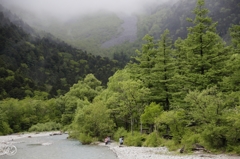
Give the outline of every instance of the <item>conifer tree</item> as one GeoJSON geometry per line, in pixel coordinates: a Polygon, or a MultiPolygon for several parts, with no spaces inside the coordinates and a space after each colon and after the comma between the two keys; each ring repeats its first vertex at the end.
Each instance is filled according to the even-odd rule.
{"type": "Polygon", "coordinates": [[[154,86],[152,90],[152,93],[155,98],[155,100],[159,102],[163,105],[165,111],[170,109],[171,94],[172,92],[171,88],[172,82],[171,77],[172,79],[174,69],[173,66],[172,44],[172,40],[169,36],[169,30],[165,30],[161,37],[160,41],[158,42],[157,49],[156,63],[154,68],[153,68],[151,74],[152,72],[153,82],[154,86]]]}
{"type": "Polygon", "coordinates": [[[193,12],[195,15],[195,20],[188,19],[194,26],[188,28],[188,34],[184,44],[184,49],[187,56],[187,63],[188,67],[186,77],[187,75],[188,82],[190,82],[189,89],[197,89],[202,90],[207,88],[207,87],[215,85],[220,82],[223,76],[223,71],[222,67],[224,63],[227,58],[227,53],[225,53],[224,48],[225,47],[223,42],[219,35],[216,32],[216,27],[217,23],[213,23],[211,18],[208,15],[209,10],[204,6],[206,1],[202,0],[198,0],[197,5],[193,12]]]}
{"type": "MultiPolygon", "coordinates": [[[[137,50],[138,56],[134,59],[137,61],[137,65],[132,66],[135,67],[135,72],[131,72],[137,75],[136,78],[141,79],[148,88],[152,88],[153,86],[151,78],[152,78],[151,74],[151,70],[155,67],[156,62],[155,60],[157,55],[156,46],[153,36],[147,35],[142,39],[146,41],[146,44],[143,44],[142,47],[141,51],[137,50]]],[[[132,71],[134,71],[133,68],[132,71]]]]}
{"type": "Polygon", "coordinates": [[[240,102],[240,58],[240,25],[234,25],[230,28],[231,42],[232,40],[231,47],[231,51],[228,51],[232,54],[230,58],[226,62],[225,66],[227,71],[227,75],[223,78],[223,82],[221,84],[221,89],[224,93],[228,95],[227,102],[228,106],[231,107],[235,108],[240,102]]]}
{"type": "Polygon", "coordinates": [[[186,77],[187,72],[188,68],[187,61],[187,54],[185,53],[184,46],[185,41],[183,39],[179,38],[175,41],[174,45],[175,49],[173,50],[174,68],[174,74],[172,78],[172,83],[171,87],[173,91],[172,94],[172,107],[175,108],[181,106],[179,105],[184,105],[184,103],[185,103],[183,99],[184,99],[189,90],[189,86],[188,85],[189,83],[186,77]]]}
{"type": "Polygon", "coordinates": [[[176,70],[173,79],[175,93],[174,91],[173,96],[174,107],[182,107],[183,105],[187,106],[183,100],[190,90],[203,90],[207,88],[215,85],[219,85],[226,73],[224,66],[226,61],[229,57],[229,53],[226,48],[224,43],[220,36],[216,33],[216,29],[217,23],[212,21],[212,20],[208,15],[209,10],[205,6],[205,0],[198,0],[195,8],[192,12],[196,15],[194,19],[187,18],[187,21],[192,22],[193,26],[188,28],[188,33],[186,39],[180,39],[176,40],[175,45],[175,49],[174,53],[176,70]]]}
{"type": "Polygon", "coordinates": [[[202,90],[215,85],[219,83],[224,75],[224,68],[223,70],[224,63],[229,56],[225,50],[225,45],[221,38],[216,32],[216,27],[217,23],[213,23],[211,18],[208,15],[209,10],[204,6],[206,1],[202,0],[198,0],[195,9],[192,11],[195,15],[195,19],[186,19],[192,23],[193,23],[193,27],[188,27],[188,33],[187,38],[182,41],[180,40],[176,41],[176,47],[181,51],[177,53],[181,58],[178,60],[182,60],[179,70],[185,63],[184,70],[185,72],[180,71],[178,75],[185,76],[180,78],[184,80],[184,90],[193,90],[195,89],[202,90]],[[185,60],[182,59],[185,58],[185,60]]]}
{"type": "Polygon", "coordinates": [[[154,42],[154,38],[148,35],[147,35],[143,38],[148,42],[142,46],[142,50],[138,52],[138,57],[136,57],[137,63],[138,64],[131,66],[135,68],[131,70],[133,75],[134,73],[136,78],[141,80],[144,84],[150,91],[151,92],[149,96],[148,97],[148,103],[154,102],[159,103],[164,106],[164,110],[169,110],[170,108],[171,88],[171,80],[173,69],[173,58],[171,54],[172,48],[172,41],[170,37],[169,36],[169,30],[165,30],[165,32],[163,33],[159,42],[154,42]],[[135,70],[135,72],[132,71],[135,70]]]}

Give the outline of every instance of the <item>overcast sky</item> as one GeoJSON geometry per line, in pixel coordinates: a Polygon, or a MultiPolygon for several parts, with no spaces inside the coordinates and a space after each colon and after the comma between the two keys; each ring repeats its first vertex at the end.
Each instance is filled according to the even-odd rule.
{"type": "Polygon", "coordinates": [[[59,15],[59,16],[66,15],[70,16],[75,15],[81,13],[88,13],[94,11],[102,10],[117,11],[121,11],[129,13],[133,12],[137,12],[141,10],[145,6],[150,3],[159,3],[162,1],[172,1],[170,0],[0,0],[1,5],[14,5],[22,8],[26,10],[30,10],[36,12],[34,13],[42,14],[42,13],[46,14],[59,15]]]}

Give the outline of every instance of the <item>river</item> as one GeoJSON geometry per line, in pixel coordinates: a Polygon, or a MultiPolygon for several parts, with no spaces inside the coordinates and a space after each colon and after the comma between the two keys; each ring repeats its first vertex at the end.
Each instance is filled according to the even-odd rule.
{"type": "Polygon", "coordinates": [[[17,147],[18,151],[17,152],[14,156],[10,156],[4,155],[5,156],[0,156],[1,159],[117,159],[116,154],[112,152],[109,148],[105,146],[89,145],[82,145],[79,141],[75,140],[67,139],[67,134],[62,135],[48,136],[43,137],[39,137],[27,138],[16,140],[12,143],[17,147]]]}

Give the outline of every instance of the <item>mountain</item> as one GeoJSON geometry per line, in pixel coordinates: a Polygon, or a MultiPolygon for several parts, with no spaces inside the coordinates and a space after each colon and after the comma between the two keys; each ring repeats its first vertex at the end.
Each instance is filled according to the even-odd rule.
{"type": "Polygon", "coordinates": [[[122,31],[120,26],[124,20],[119,18],[119,16],[113,12],[100,10],[100,11],[95,12],[87,14],[83,14],[74,16],[67,19],[63,19],[59,18],[49,15],[39,15],[33,12],[25,10],[15,5],[11,5],[7,7],[13,13],[18,15],[22,20],[32,27],[36,31],[41,35],[42,31],[50,33],[56,37],[62,40],[76,48],[83,49],[81,50],[86,50],[90,53],[97,55],[101,55],[108,56],[107,49],[102,47],[102,44],[107,41],[114,37],[117,37],[122,31]]]}
{"type": "MultiPolygon", "coordinates": [[[[188,33],[187,28],[193,25],[185,19],[190,18],[194,18],[193,9],[195,8],[197,0],[191,0],[193,1],[185,0],[177,0],[171,3],[167,2],[159,5],[153,6],[149,6],[146,8],[147,12],[135,14],[138,18],[137,27],[137,36],[136,41],[132,42],[133,43],[126,42],[122,44],[116,45],[109,49],[114,53],[112,54],[122,52],[128,56],[136,56],[135,50],[140,49],[143,42],[142,38],[147,34],[153,36],[155,40],[158,40],[165,30],[168,29],[170,32],[170,36],[174,42],[178,37],[185,39],[188,33]]],[[[212,18],[214,22],[217,22],[217,32],[228,44],[230,40],[229,29],[231,25],[235,24],[240,25],[240,2],[237,0],[206,0],[205,4],[209,11],[209,16],[212,18]]]]}
{"type": "MultiPolygon", "coordinates": [[[[125,16],[111,12],[102,11],[95,14],[77,16],[67,21],[58,21],[53,17],[40,19],[35,15],[19,9],[20,8],[10,11],[0,6],[1,13],[0,60],[1,82],[0,83],[1,98],[11,97],[22,98],[26,96],[31,96],[35,90],[47,91],[52,96],[66,92],[70,86],[78,80],[83,78],[87,73],[92,73],[106,85],[109,77],[119,68],[123,68],[128,60],[130,56],[135,56],[135,49],[141,49],[142,39],[146,34],[150,34],[157,40],[165,29],[169,29],[173,40],[176,40],[178,37],[185,38],[187,34],[187,28],[192,25],[185,18],[193,18],[194,14],[192,12],[196,4],[196,0],[192,1],[184,0],[177,0],[173,3],[167,3],[156,5],[148,5],[145,9],[145,13],[136,13],[125,16]],[[119,38],[128,28],[131,34],[127,33],[124,35],[130,35],[131,38],[119,38]],[[114,60],[99,56],[102,55],[109,57],[114,60]],[[29,20],[25,23],[21,18],[29,20]],[[50,34],[46,33],[46,30],[50,32],[50,34]],[[77,49],[71,45],[79,47],[77,49]],[[33,30],[32,26],[36,26],[33,30]]],[[[238,0],[206,0],[206,5],[209,10],[209,16],[216,22],[218,22],[217,29],[218,34],[227,42],[229,41],[228,29],[233,24],[239,24],[240,20],[240,6],[238,0]]]]}
{"type": "MultiPolygon", "coordinates": [[[[1,91],[0,99],[8,98],[9,97],[21,99],[27,96],[34,96],[35,91],[41,91],[49,93],[49,97],[57,96],[63,94],[68,91],[71,86],[79,80],[84,78],[86,75],[91,73],[105,85],[108,81],[108,78],[117,70],[124,67],[127,61],[122,61],[120,62],[116,59],[112,60],[106,57],[97,56],[90,54],[85,51],[73,47],[63,41],[56,38],[52,34],[45,33],[40,36],[28,25],[15,15],[8,10],[4,9],[1,5],[0,10],[0,93],[1,91]]],[[[124,59],[120,56],[118,57],[124,59]]]]}
{"type": "MultiPolygon", "coordinates": [[[[158,39],[165,29],[169,29],[172,36],[173,40],[177,39],[178,37],[185,38],[187,34],[187,29],[192,24],[186,21],[187,18],[193,18],[194,14],[192,12],[196,4],[196,0],[191,1],[187,0],[178,0],[174,5],[170,5],[166,3],[157,7],[156,9],[152,10],[151,14],[147,15],[139,16],[138,34],[138,38],[142,38],[143,35],[149,34],[153,36],[158,39]]],[[[240,5],[238,0],[206,0],[205,3],[206,6],[209,10],[209,16],[214,20],[212,21],[218,22],[217,28],[217,32],[218,32],[220,36],[227,40],[228,38],[228,31],[229,27],[233,24],[239,24],[240,20],[240,5]]]]}
{"type": "MultiPolygon", "coordinates": [[[[190,0],[173,0],[175,1],[160,3],[151,3],[145,5],[144,12],[136,12],[132,14],[125,14],[118,12],[102,11],[86,14],[77,15],[72,17],[68,20],[60,20],[55,17],[48,15],[42,17],[22,9],[18,6],[14,6],[9,7],[11,11],[15,13],[23,19],[28,24],[32,27],[38,30],[43,30],[52,34],[58,38],[77,48],[80,48],[89,52],[95,55],[101,55],[113,58],[115,53],[118,55],[122,53],[131,56],[135,54],[135,50],[140,48],[142,43],[142,39],[147,33],[158,39],[165,29],[169,29],[173,40],[177,39],[178,37],[185,38],[187,34],[187,28],[191,26],[191,23],[187,22],[185,18],[191,18],[195,15],[192,12],[196,4],[196,0],[188,1],[190,0]]],[[[209,14],[213,21],[218,22],[217,30],[220,36],[224,38],[227,42],[229,38],[227,29],[233,24],[238,24],[240,20],[240,9],[238,0],[206,0],[206,5],[210,12],[209,14]]]]}

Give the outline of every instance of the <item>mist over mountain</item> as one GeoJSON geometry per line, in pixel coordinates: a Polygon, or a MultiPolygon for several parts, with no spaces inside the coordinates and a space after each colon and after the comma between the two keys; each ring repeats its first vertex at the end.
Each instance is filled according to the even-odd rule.
{"type": "Polygon", "coordinates": [[[142,12],[146,10],[146,6],[155,6],[164,2],[169,1],[167,0],[123,0],[116,2],[117,1],[105,0],[69,0],[60,0],[62,1],[54,0],[43,0],[39,1],[25,0],[1,0],[0,3],[4,6],[8,8],[16,9],[20,8],[25,11],[30,12],[39,17],[43,17],[45,18],[50,17],[54,17],[63,20],[68,20],[75,16],[82,15],[90,14],[101,10],[113,12],[121,12],[130,14],[138,12],[142,12]]]}
{"type": "Polygon", "coordinates": [[[138,20],[136,16],[134,15],[118,14],[118,17],[123,21],[121,25],[118,30],[119,30],[120,34],[119,34],[115,37],[113,37],[109,40],[105,42],[101,45],[101,47],[106,48],[113,47],[113,46],[121,44],[126,41],[133,42],[137,39],[137,22],[138,20]]]}
{"type": "MultiPolygon", "coordinates": [[[[41,35],[42,31],[47,32],[77,48],[85,50],[95,55],[106,56],[112,58],[117,53],[123,53],[129,56],[133,55],[136,49],[140,49],[142,38],[147,34],[154,36],[157,40],[165,29],[169,29],[173,39],[182,38],[186,37],[187,29],[191,24],[185,19],[193,16],[192,11],[197,1],[177,0],[172,1],[162,0],[163,1],[152,0],[148,1],[144,0],[139,1],[135,0],[116,2],[106,0],[98,1],[79,1],[73,0],[67,1],[65,0],[58,2],[54,0],[46,1],[46,0],[35,2],[37,1],[24,0],[20,1],[14,0],[0,0],[0,4],[9,9],[20,18],[28,25],[38,31],[39,35],[41,35]]],[[[213,19],[213,21],[218,22],[217,29],[219,33],[225,40],[229,40],[228,29],[232,24],[237,24],[239,20],[239,6],[237,0],[228,1],[226,0],[214,0],[210,1],[206,1],[206,5],[210,12],[209,14],[213,19]]]]}
{"type": "Polygon", "coordinates": [[[86,75],[91,74],[101,81],[102,85],[106,85],[110,76],[117,70],[124,67],[127,62],[120,56],[116,59],[112,60],[106,57],[95,56],[85,51],[73,47],[61,40],[48,33],[40,35],[32,28],[18,17],[19,16],[13,14],[7,9],[0,5],[0,99],[13,98],[23,99],[27,96],[32,97],[37,92],[43,91],[47,93],[45,98],[61,95],[68,91],[70,87],[79,80],[84,78],[86,75]]]}
{"type": "Polygon", "coordinates": [[[35,1],[25,0],[21,1],[13,0],[1,0],[0,4],[9,9],[21,18],[29,25],[39,31],[43,31],[48,32],[77,48],[85,50],[94,54],[111,57],[115,51],[110,50],[107,48],[114,46],[119,45],[125,42],[134,42],[137,38],[137,27],[138,17],[135,15],[142,14],[149,14],[160,5],[165,2],[173,4],[176,0],[170,2],[166,0],[135,0],[115,2],[107,0],[97,1],[92,0],[90,1],[78,1],[74,0],[66,1],[67,0],[59,1],[54,0],[48,1],[35,1]]]}
{"type": "MultiPolygon", "coordinates": [[[[158,39],[165,29],[169,29],[172,38],[176,39],[179,37],[184,38],[187,34],[187,28],[192,25],[185,19],[193,16],[192,10],[195,8],[196,1],[180,0],[175,0],[171,1],[165,0],[157,1],[159,0],[132,0],[128,1],[124,0],[119,2],[113,2],[108,0],[96,1],[92,0],[88,1],[80,1],[72,0],[68,1],[64,0],[59,2],[55,0],[46,1],[46,0],[41,1],[21,0],[23,1],[11,0],[1,0],[0,3],[1,4],[9,9],[23,20],[28,25],[36,30],[48,32],[60,39],[75,47],[86,51],[96,55],[106,56],[112,58],[116,54],[124,53],[130,56],[134,54],[136,49],[140,48],[143,37],[148,34],[158,39]]],[[[240,21],[239,14],[239,5],[237,0],[228,1],[226,0],[206,0],[206,5],[210,12],[209,14],[213,19],[213,21],[218,22],[217,29],[221,37],[223,37],[227,41],[229,40],[228,29],[232,24],[236,24],[240,21]]]]}

